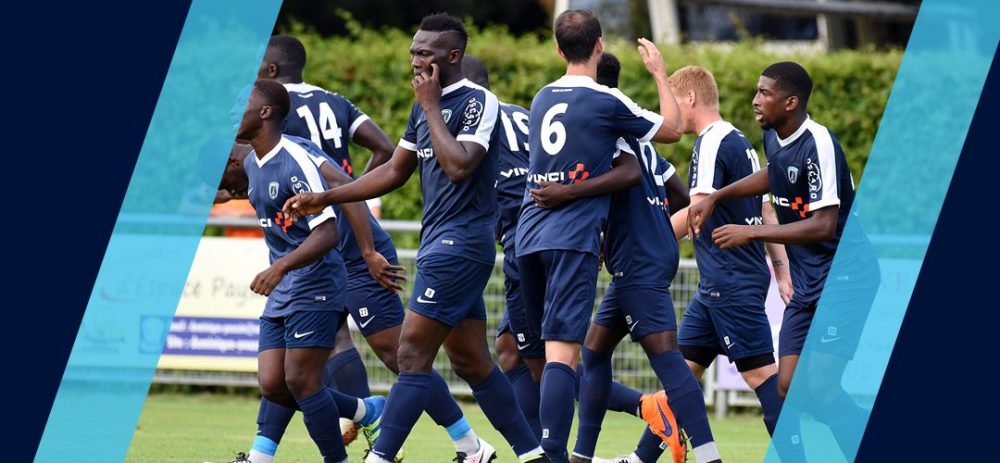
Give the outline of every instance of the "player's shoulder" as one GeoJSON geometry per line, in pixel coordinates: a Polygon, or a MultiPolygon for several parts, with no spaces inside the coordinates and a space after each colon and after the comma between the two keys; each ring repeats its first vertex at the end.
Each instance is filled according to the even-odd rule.
{"type": "Polygon", "coordinates": [[[293,135],[282,135],[282,139],[279,144],[287,157],[294,162],[290,164],[297,166],[302,169],[312,166],[318,165],[325,156],[322,150],[315,145],[312,141],[293,135]]]}
{"type": "Polygon", "coordinates": [[[839,142],[832,130],[814,120],[810,117],[802,124],[805,128],[805,134],[808,134],[811,141],[816,147],[818,151],[820,148],[827,149],[833,148],[838,149],[840,148],[839,142]]]}
{"type": "Polygon", "coordinates": [[[544,93],[554,94],[576,92],[583,92],[586,96],[587,100],[591,100],[601,99],[611,101],[619,101],[631,103],[631,99],[626,96],[618,88],[610,88],[604,85],[598,83],[589,77],[585,76],[571,75],[565,75],[560,78],[548,84],[541,89],[539,93],[544,93]]]}
{"type": "Polygon", "coordinates": [[[290,94],[292,94],[307,98],[319,95],[334,95],[336,94],[321,87],[304,82],[299,82],[297,83],[284,83],[283,85],[290,94]]]}
{"type": "Polygon", "coordinates": [[[516,113],[521,113],[525,115],[529,115],[529,111],[525,108],[516,104],[508,103],[500,101],[499,104],[500,110],[506,114],[510,115],[516,113]]]}

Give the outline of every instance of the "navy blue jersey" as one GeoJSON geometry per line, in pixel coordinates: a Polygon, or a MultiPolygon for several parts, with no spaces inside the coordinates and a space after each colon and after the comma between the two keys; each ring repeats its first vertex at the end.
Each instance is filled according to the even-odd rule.
{"type": "Polygon", "coordinates": [[[418,260],[425,256],[436,253],[453,255],[492,265],[495,258],[494,230],[498,214],[496,183],[498,153],[500,145],[495,142],[500,133],[498,99],[488,90],[463,79],[444,88],[440,102],[442,114],[451,134],[460,142],[473,142],[485,147],[486,153],[474,172],[462,182],[452,183],[436,158],[424,112],[418,103],[413,105],[406,131],[399,143],[400,147],[416,153],[420,170],[424,209],[418,260]]]}
{"type": "Polygon", "coordinates": [[[497,226],[497,235],[506,252],[513,251],[518,218],[525,191],[525,180],[528,169],[528,126],[529,114],[527,110],[517,105],[500,103],[500,116],[503,131],[499,137],[500,147],[498,158],[498,173],[496,185],[499,207],[499,218],[497,226]]]}
{"type": "Polygon", "coordinates": [[[286,117],[283,132],[290,135],[294,135],[311,141],[318,146],[340,167],[350,175],[353,175],[349,150],[349,142],[359,126],[370,118],[346,98],[340,95],[306,83],[283,84],[288,91],[290,99],[290,111],[286,117]]]}
{"type": "Polygon", "coordinates": [[[613,193],[605,236],[605,256],[608,270],[616,287],[641,286],[668,287],[677,271],[679,256],[677,243],[669,218],[669,210],[664,175],[673,175],[675,169],[658,155],[650,142],[641,143],[633,137],[629,137],[623,143],[621,150],[632,155],[637,153],[642,169],[642,181],[639,185],[613,193]]]}
{"type": "MultiPolygon", "coordinates": [[[[337,221],[340,238],[338,248],[343,258],[349,278],[361,272],[364,276],[368,274],[367,264],[364,259],[353,230],[348,220],[342,216],[340,209],[337,205],[333,205],[334,213],[343,219],[337,221]]],[[[396,250],[389,234],[385,232],[366,206],[374,247],[377,252],[387,257],[396,255],[396,250]]],[[[312,155],[317,168],[325,162],[330,163],[336,168],[343,170],[335,164],[335,160],[328,154],[321,150],[309,140],[293,136],[285,136],[290,140],[300,145],[312,155]]]]}
{"type": "MultiPolygon", "coordinates": [[[[603,86],[584,76],[565,76],[541,89],[534,98],[530,112],[528,188],[537,188],[540,180],[565,184],[575,183],[607,172],[617,151],[616,144],[620,137],[633,136],[643,141],[650,140],[664,121],[660,115],[641,109],[620,91],[603,86]]],[[[610,195],[578,199],[554,209],[537,208],[526,189],[519,221],[516,246],[518,256],[545,250],[570,250],[598,254],[599,236],[607,218],[610,195]]]]}
{"type": "MultiPolygon", "coordinates": [[[[244,165],[249,181],[248,197],[257,214],[259,223],[263,230],[272,263],[295,250],[305,241],[315,227],[324,222],[336,218],[334,210],[329,207],[317,214],[289,225],[281,210],[287,199],[301,192],[316,192],[325,190],[328,186],[317,169],[309,152],[297,143],[283,136],[278,144],[263,157],[258,158],[256,152],[251,152],[244,165]]],[[[335,247],[320,259],[301,268],[289,271],[269,296],[265,306],[264,316],[281,317],[298,310],[342,310],[344,305],[344,291],[346,284],[346,269],[340,252],[335,247]]]]}
{"type": "MultiPolygon", "coordinates": [[[[700,237],[694,239],[695,253],[700,275],[698,291],[702,302],[707,305],[737,304],[745,306],[762,307],[766,297],[770,280],[763,243],[759,241],[752,241],[746,245],[726,250],[719,249],[711,237],[715,229],[727,224],[746,225],[762,225],[762,196],[751,196],[718,203],[713,213],[703,224],[700,237]]],[[[695,143],[689,170],[690,195],[710,194],[742,179],[759,170],[759,158],[752,146],[742,133],[727,121],[719,120],[702,130],[695,143]]]]}
{"type": "Polygon", "coordinates": [[[813,211],[826,207],[839,206],[835,238],[821,242],[801,245],[785,245],[788,256],[794,289],[793,301],[804,304],[810,304],[818,300],[825,282],[855,196],[853,180],[840,144],[827,128],[807,118],[800,128],[787,139],[783,140],[773,131],[765,131],[764,136],[764,147],[768,162],[768,174],[773,204],[780,223],[785,224],[809,218],[813,211]]]}

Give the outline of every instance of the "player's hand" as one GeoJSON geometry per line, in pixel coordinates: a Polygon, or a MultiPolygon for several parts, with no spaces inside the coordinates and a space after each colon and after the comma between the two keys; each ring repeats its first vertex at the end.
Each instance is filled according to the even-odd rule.
{"type": "Polygon", "coordinates": [[[687,223],[688,231],[688,236],[692,239],[700,238],[700,232],[705,220],[712,214],[715,206],[715,200],[710,194],[708,197],[688,207],[687,223]]]}
{"type": "Polygon", "coordinates": [[[233,199],[234,199],[231,193],[228,190],[220,189],[216,192],[214,200],[214,204],[218,204],[225,203],[233,199]]]}
{"type": "Polygon", "coordinates": [[[279,265],[271,265],[271,266],[257,275],[253,280],[250,286],[251,289],[254,293],[265,296],[269,296],[273,290],[283,278],[286,273],[279,265]]]}
{"type": "Polygon", "coordinates": [[[787,305],[790,303],[791,299],[794,294],[794,288],[790,277],[786,277],[782,278],[778,278],[777,282],[779,290],[779,294],[783,302],[787,305]]]}
{"type": "Polygon", "coordinates": [[[425,112],[429,112],[439,106],[442,90],[439,81],[439,74],[437,64],[431,63],[432,74],[428,76],[425,72],[415,76],[412,82],[416,99],[418,103],[425,112]]]}
{"type": "Polygon", "coordinates": [[[652,42],[644,38],[638,38],[638,44],[639,42],[638,50],[642,58],[644,64],[648,72],[653,75],[666,75],[665,67],[662,55],[656,45],[652,42]]]}
{"type": "Polygon", "coordinates": [[[290,224],[293,224],[301,218],[321,212],[327,205],[322,199],[321,193],[304,192],[295,195],[287,200],[283,207],[283,211],[290,224]]]}
{"type": "Polygon", "coordinates": [[[537,189],[530,189],[530,195],[538,207],[549,209],[557,208],[572,199],[569,186],[554,182],[541,181],[537,183],[542,187],[537,189]]]}
{"type": "Polygon", "coordinates": [[[745,245],[752,241],[751,226],[728,224],[715,229],[712,234],[712,238],[716,245],[721,249],[727,249],[745,245]]]}
{"type": "Polygon", "coordinates": [[[406,282],[407,278],[403,273],[406,267],[399,265],[393,265],[381,254],[376,251],[371,254],[364,256],[369,272],[381,286],[391,291],[397,292],[401,292],[405,289],[398,281],[406,282]]]}

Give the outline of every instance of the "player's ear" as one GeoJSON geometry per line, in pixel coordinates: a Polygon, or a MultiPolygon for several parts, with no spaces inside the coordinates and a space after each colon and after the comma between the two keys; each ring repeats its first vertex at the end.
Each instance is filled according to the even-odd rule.
{"type": "Polygon", "coordinates": [[[799,102],[798,96],[792,95],[787,97],[786,101],[785,110],[788,112],[796,112],[799,102]]]}
{"type": "Polygon", "coordinates": [[[266,120],[270,118],[272,114],[272,108],[268,105],[263,105],[260,110],[259,116],[260,115],[261,120],[266,120]]]}
{"type": "Polygon", "coordinates": [[[602,37],[598,37],[598,39],[596,43],[595,44],[594,54],[599,55],[603,54],[603,41],[602,37]]]}
{"type": "Polygon", "coordinates": [[[457,64],[461,62],[463,58],[463,54],[461,50],[457,49],[453,49],[449,51],[448,60],[449,64],[457,64]]]}
{"type": "Polygon", "coordinates": [[[556,48],[556,49],[559,55],[562,59],[566,60],[566,56],[565,55],[557,43],[556,48]]]}
{"type": "Polygon", "coordinates": [[[694,107],[696,103],[697,99],[697,95],[696,94],[693,90],[690,90],[686,93],[688,93],[687,102],[690,107],[694,107]]]}

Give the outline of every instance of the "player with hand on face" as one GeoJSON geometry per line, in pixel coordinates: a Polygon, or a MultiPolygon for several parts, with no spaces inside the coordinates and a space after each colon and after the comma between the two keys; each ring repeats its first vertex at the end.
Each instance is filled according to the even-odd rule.
{"type": "MultiPolygon", "coordinates": [[[[412,82],[417,102],[411,112],[408,127],[390,161],[348,185],[318,193],[303,193],[287,201],[285,210],[295,218],[305,217],[331,204],[362,200],[379,196],[402,186],[419,165],[425,210],[414,292],[403,326],[398,354],[400,375],[389,396],[381,434],[367,460],[374,463],[391,461],[405,440],[427,402],[431,368],[435,355],[443,345],[457,374],[471,385],[474,395],[493,426],[504,435],[521,461],[544,461],[544,454],[519,408],[509,406],[517,400],[506,378],[493,362],[486,341],[485,306],[481,297],[495,261],[494,233],[497,217],[496,178],[497,170],[498,102],[493,94],[463,78],[461,66],[468,36],[460,20],[444,13],[423,18],[410,50],[415,77],[412,82]]],[[[458,454],[462,461],[487,461],[495,457],[495,450],[480,438],[476,451],[458,454]]]]}

